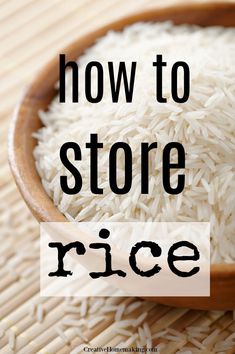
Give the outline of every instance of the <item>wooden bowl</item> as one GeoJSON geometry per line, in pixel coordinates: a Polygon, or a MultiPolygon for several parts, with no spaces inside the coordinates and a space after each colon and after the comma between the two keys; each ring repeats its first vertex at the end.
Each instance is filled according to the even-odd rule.
{"type": "MultiPolygon", "coordinates": [[[[32,138],[32,133],[36,131],[42,126],[37,113],[39,109],[46,109],[48,105],[56,94],[54,87],[55,82],[58,80],[58,57],[52,60],[36,78],[27,90],[15,113],[13,123],[10,128],[9,141],[9,159],[11,168],[17,185],[24,199],[35,217],[40,221],[57,221],[62,222],[67,221],[55,206],[44,190],[40,179],[35,167],[35,162],[32,153],[36,143],[35,139],[32,138]]],[[[229,3],[210,3],[206,4],[191,4],[160,9],[151,10],[128,16],[84,36],[80,38],[61,52],[66,54],[66,60],[75,60],[88,46],[92,45],[96,38],[103,36],[109,29],[120,30],[125,26],[138,21],[158,21],[171,20],[176,24],[188,23],[189,24],[196,24],[204,26],[219,25],[227,27],[235,26],[235,4],[229,3]]],[[[216,264],[211,266],[211,297],[177,297],[151,298],[152,300],[169,305],[192,308],[203,309],[235,309],[235,264],[216,264]]]]}

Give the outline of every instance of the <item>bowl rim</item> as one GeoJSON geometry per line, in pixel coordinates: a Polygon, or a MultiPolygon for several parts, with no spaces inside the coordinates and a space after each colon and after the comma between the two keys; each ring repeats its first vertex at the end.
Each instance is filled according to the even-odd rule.
{"type": "MultiPolygon", "coordinates": [[[[22,120],[26,112],[30,115],[30,107],[36,98],[34,94],[35,89],[42,78],[47,76],[51,68],[55,67],[56,55],[45,64],[39,72],[37,72],[35,77],[31,83],[24,91],[20,100],[14,111],[12,120],[10,123],[8,138],[8,154],[9,164],[16,183],[21,194],[24,200],[33,214],[39,222],[49,222],[53,221],[68,222],[65,216],[59,211],[45,191],[44,194],[40,190],[38,194],[32,194],[30,187],[34,181],[34,177],[23,169],[29,168],[25,160],[26,153],[23,149],[19,133],[22,129],[22,120]],[[42,206],[40,197],[46,202],[48,208],[44,209],[42,206]],[[24,161],[23,165],[20,163],[24,161]]],[[[123,23],[133,23],[140,20],[141,17],[146,18],[142,21],[147,21],[147,17],[152,18],[153,12],[164,16],[167,11],[180,12],[186,8],[193,11],[200,8],[207,9],[221,8],[235,11],[235,3],[227,2],[211,2],[207,3],[196,3],[175,5],[171,5],[166,7],[136,12],[120,18],[96,29],[88,32],[78,38],[59,51],[65,53],[70,51],[71,47],[81,41],[85,40],[96,33],[105,33],[115,25],[123,27],[123,23]]],[[[231,279],[235,277],[235,263],[217,263],[211,265],[211,278],[222,282],[231,279]]],[[[34,164],[35,172],[37,167],[34,164]]]]}

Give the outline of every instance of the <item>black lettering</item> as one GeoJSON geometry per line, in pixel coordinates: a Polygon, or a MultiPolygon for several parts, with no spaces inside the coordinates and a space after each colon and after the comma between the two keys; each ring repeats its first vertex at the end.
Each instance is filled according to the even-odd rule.
{"type": "Polygon", "coordinates": [[[99,143],[98,140],[98,135],[96,134],[91,134],[90,137],[90,142],[86,144],[86,148],[90,148],[90,184],[91,192],[95,194],[103,194],[103,189],[98,187],[98,148],[103,148],[103,143],[99,143]]]}
{"type": "Polygon", "coordinates": [[[131,66],[130,83],[128,83],[127,75],[126,66],[125,62],[120,62],[119,65],[117,78],[115,84],[114,71],[113,62],[108,62],[109,73],[110,77],[110,84],[112,97],[112,101],[114,102],[118,102],[119,96],[122,77],[123,77],[124,87],[126,99],[126,102],[132,102],[135,78],[136,68],[136,62],[132,62],[131,66]]]}
{"type": "Polygon", "coordinates": [[[191,243],[187,241],[181,241],[172,245],[168,253],[168,263],[169,267],[173,273],[180,277],[189,277],[194,275],[198,273],[200,269],[200,267],[195,267],[190,270],[189,272],[181,271],[175,267],[174,262],[177,261],[185,261],[189,260],[191,261],[195,261],[199,260],[200,256],[199,252],[196,246],[191,243]],[[178,249],[182,247],[186,247],[194,251],[193,255],[189,256],[177,256],[173,253],[178,249]]]}
{"type": "Polygon", "coordinates": [[[104,91],[103,84],[103,69],[102,64],[96,61],[92,61],[87,64],[85,72],[85,94],[88,101],[92,103],[97,103],[101,101],[103,97],[103,89],[104,91]],[[92,97],[91,89],[92,91],[91,82],[91,72],[93,67],[95,67],[97,70],[97,92],[96,97],[92,97]]]}
{"type": "Polygon", "coordinates": [[[75,166],[70,162],[67,156],[67,153],[69,149],[73,149],[74,153],[74,156],[75,160],[81,160],[81,152],[80,148],[78,144],[74,142],[67,142],[62,145],[60,149],[60,157],[61,161],[65,167],[69,170],[74,177],[75,181],[74,187],[69,187],[68,184],[68,177],[66,176],[60,176],[60,186],[64,193],[71,195],[78,193],[81,190],[82,186],[82,178],[79,172],[75,166]]]}
{"type": "Polygon", "coordinates": [[[58,267],[56,271],[55,272],[51,272],[47,275],[50,277],[66,277],[73,274],[72,271],[64,270],[64,258],[65,254],[73,248],[75,248],[78,255],[84,255],[86,251],[84,246],[83,243],[76,241],[77,242],[73,242],[66,245],[64,245],[60,242],[51,242],[47,245],[52,248],[57,248],[58,252],[58,267]]]}
{"type": "Polygon", "coordinates": [[[167,66],[167,63],[163,61],[162,60],[162,55],[157,55],[156,58],[156,62],[153,62],[153,66],[157,67],[156,68],[156,98],[158,102],[162,103],[166,103],[167,101],[167,99],[163,97],[163,91],[162,93],[163,83],[163,70],[162,70],[164,66],[167,66]]]}
{"type": "Polygon", "coordinates": [[[122,142],[118,142],[114,144],[113,144],[110,150],[109,161],[109,179],[110,187],[113,192],[117,194],[125,194],[129,192],[131,188],[132,182],[132,152],[130,146],[126,143],[122,142]],[[124,172],[125,174],[124,179],[124,183],[123,187],[118,187],[117,182],[117,153],[118,149],[123,149],[125,162],[124,163],[125,168],[124,172]]]}
{"type": "Polygon", "coordinates": [[[155,257],[160,257],[161,253],[161,249],[158,244],[152,241],[142,241],[137,243],[132,247],[131,252],[129,258],[129,263],[132,269],[136,274],[141,276],[144,277],[150,277],[160,272],[161,268],[157,263],[152,269],[145,271],[140,270],[137,265],[136,259],[136,255],[141,248],[146,247],[150,248],[152,256],[155,257]]]}
{"type": "MultiPolygon", "coordinates": [[[[121,270],[113,270],[111,264],[112,264],[111,249],[110,245],[105,243],[94,243],[89,245],[90,248],[95,249],[102,249],[102,247],[105,251],[105,271],[103,272],[92,272],[88,274],[94,279],[96,279],[102,277],[108,277],[108,276],[116,274],[121,277],[126,277],[126,273],[121,270]]],[[[105,229],[101,229],[99,233],[99,237],[104,239],[108,238],[110,234],[109,230],[105,229]]]]}
{"type": "Polygon", "coordinates": [[[182,61],[179,61],[174,64],[172,68],[171,76],[171,85],[172,97],[176,103],[183,103],[187,101],[189,97],[190,93],[190,72],[189,67],[187,63],[182,61]],[[180,67],[183,69],[184,73],[184,83],[183,96],[180,98],[178,95],[178,68],[180,67]]]}
{"type": "Polygon", "coordinates": [[[178,168],[180,169],[185,168],[185,153],[183,145],[177,142],[171,142],[166,145],[163,151],[163,167],[162,176],[163,184],[165,191],[169,194],[175,195],[180,193],[183,191],[185,184],[185,175],[183,174],[179,174],[178,177],[178,183],[176,187],[174,188],[171,187],[170,178],[170,169],[174,169],[178,168]],[[172,149],[175,149],[173,148],[177,149],[178,155],[178,163],[170,163],[170,154],[172,149]]]}
{"type": "Polygon", "coordinates": [[[141,193],[144,194],[148,194],[149,192],[149,185],[148,181],[149,177],[149,152],[153,149],[158,147],[157,142],[156,142],[150,144],[146,143],[142,143],[141,146],[141,193]]]}
{"type": "Polygon", "coordinates": [[[63,103],[65,102],[66,90],[66,79],[65,81],[66,73],[66,69],[69,65],[70,66],[72,70],[72,93],[73,91],[72,97],[72,101],[75,102],[79,102],[78,85],[79,85],[78,78],[78,67],[77,63],[73,61],[65,62],[65,54],[60,54],[59,57],[59,102],[63,103]]]}

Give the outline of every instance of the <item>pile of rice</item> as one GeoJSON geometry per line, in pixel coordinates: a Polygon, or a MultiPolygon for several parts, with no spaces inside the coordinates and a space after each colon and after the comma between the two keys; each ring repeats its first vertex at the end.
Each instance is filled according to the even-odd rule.
{"type": "MultiPolygon", "coordinates": [[[[123,32],[110,32],[84,53],[79,59],[79,85],[80,99],[79,103],[71,103],[71,74],[67,73],[66,84],[66,103],[60,104],[57,96],[52,102],[46,112],[40,112],[40,117],[45,127],[39,130],[35,135],[38,140],[34,153],[37,169],[41,177],[44,188],[59,209],[69,220],[82,221],[209,221],[211,225],[212,262],[233,262],[235,258],[235,176],[234,172],[235,140],[235,119],[234,115],[235,101],[235,61],[235,30],[218,27],[204,28],[193,26],[173,26],[170,22],[164,23],[137,23],[125,28],[123,32]],[[108,181],[108,160],[110,147],[117,141],[124,141],[131,145],[133,156],[133,181],[131,191],[126,195],[117,195],[111,192],[108,181]],[[183,192],[177,196],[166,194],[162,185],[162,150],[167,142],[176,141],[182,143],[186,152],[185,187],[183,192]],[[118,103],[112,103],[107,65],[108,61],[118,62],[125,61],[129,69],[131,61],[137,61],[137,66],[133,102],[127,104],[122,89],[118,103]],[[82,161],[75,162],[83,178],[83,187],[80,193],[72,196],[63,193],[60,186],[60,175],[69,175],[72,186],[75,180],[64,167],[59,158],[60,147],[67,141],[76,141],[82,149],[82,161]],[[84,96],[84,69],[87,63],[94,60],[102,62],[104,70],[104,96],[101,102],[96,104],[89,103],[84,96]],[[182,104],[175,103],[171,97],[171,68],[174,62],[183,60],[189,64],[191,77],[191,90],[189,100],[182,104]],[[104,195],[95,195],[90,192],[89,177],[89,158],[90,150],[85,148],[91,133],[98,133],[99,141],[104,143],[104,148],[99,150],[99,186],[104,188],[104,195]],[[140,184],[140,142],[154,142],[158,141],[158,149],[150,152],[149,195],[141,195],[140,184]],[[156,69],[151,65],[156,58],[156,54],[162,54],[168,66],[163,69],[163,92],[168,103],[157,103],[155,94],[155,77],[156,69]]],[[[123,161],[120,153],[118,175],[121,186],[123,179],[123,161]]],[[[178,80],[179,96],[182,91],[183,80],[178,80]]],[[[171,180],[176,182],[179,171],[175,170],[171,180]]],[[[96,76],[94,72],[93,78],[96,91],[96,76]]]]}

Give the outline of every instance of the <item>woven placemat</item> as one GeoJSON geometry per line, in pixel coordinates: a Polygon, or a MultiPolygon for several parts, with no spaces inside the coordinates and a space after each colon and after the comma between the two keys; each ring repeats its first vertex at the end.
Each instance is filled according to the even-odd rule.
{"type": "MultiPolygon", "coordinates": [[[[235,324],[232,312],[214,311],[197,311],[186,309],[177,309],[133,298],[90,298],[86,299],[72,298],[41,298],[39,292],[39,226],[29,212],[15,187],[7,162],[7,132],[12,111],[22,91],[22,86],[28,83],[38,69],[61,48],[80,34],[132,11],[156,5],[156,1],[97,0],[99,1],[85,0],[76,1],[48,0],[0,0],[0,38],[1,42],[0,77],[0,93],[1,97],[0,116],[0,252],[1,275],[0,280],[0,354],[19,353],[26,354],[33,353],[85,353],[84,347],[104,348],[108,346],[117,348],[146,347],[156,347],[160,353],[168,354],[173,353],[235,353],[235,324]]],[[[159,7],[167,1],[158,1],[159,7]]]]}
{"type": "Polygon", "coordinates": [[[160,353],[234,353],[235,324],[232,312],[216,311],[199,311],[174,308],[145,301],[135,298],[90,298],[86,299],[72,298],[40,297],[39,290],[39,232],[37,223],[32,217],[19,196],[12,182],[2,185],[0,207],[1,219],[1,236],[0,259],[1,264],[0,295],[0,314],[1,318],[0,331],[0,353],[79,353],[83,353],[83,347],[100,347],[113,346],[119,348],[137,346],[141,348],[145,346],[159,348],[160,353]]]}

